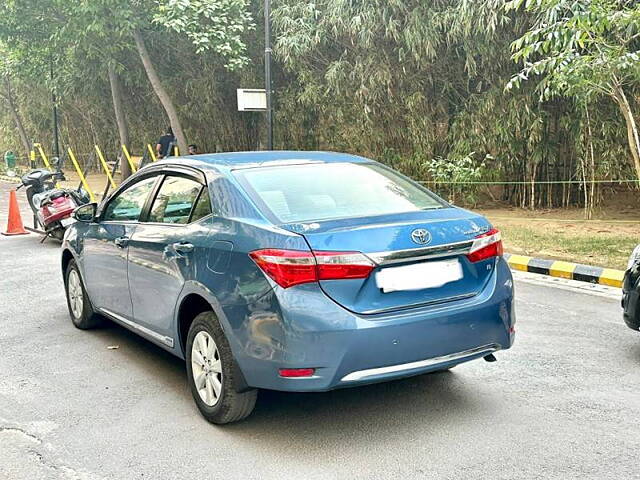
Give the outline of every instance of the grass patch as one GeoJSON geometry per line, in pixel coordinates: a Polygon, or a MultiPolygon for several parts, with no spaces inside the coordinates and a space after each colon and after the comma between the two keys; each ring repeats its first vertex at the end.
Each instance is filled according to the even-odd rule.
{"type": "Polygon", "coordinates": [[[606,229],[599,231],[592,231],[586,228],[567,228],[563,225],[555,226],[546,224],[529,226],[515,224],[511,221],[506,222],[494,221],[495,226],[501,230],[506,252],[544,258],[555,259],[624,270],[629,256],[633,249],[640,241],[639,237],[627,231],[616,231],[616,229],[606,229]]]}

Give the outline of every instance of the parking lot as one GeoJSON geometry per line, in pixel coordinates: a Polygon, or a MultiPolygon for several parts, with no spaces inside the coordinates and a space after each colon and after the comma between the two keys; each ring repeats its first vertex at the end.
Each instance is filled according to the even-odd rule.
{"type": "MultiPolygon", "coordinates": [[[[586,293],[568,285],[560,288],[518,275],[516,283],[517,310],[516,343],[510,351],[497,353],[498,363],[471,362],[446,373],[427,375],[382,384],[318,394],[292,394],[262,391],[254,414],[243,422],[219,428],[206,422],[197,411],[187,385],[184,363],[125,329],[112,324],[91,332],[76,330],[68,318],[59,265],[59,246],[51,240],[41,245],[37,234],[0,238],[0,303],[3,309],[0,328],[0,478],[140,478],[337,479],[444,478],[448,479],[503,478],[640,478],[640,335],[624,326],[616,293],[586,293]]],[[[0,222],[4,229],[9,185],[0,182],[0,222]]],[[[28,225],[27,205],[21,202],[23,218],[28,225]]]]}

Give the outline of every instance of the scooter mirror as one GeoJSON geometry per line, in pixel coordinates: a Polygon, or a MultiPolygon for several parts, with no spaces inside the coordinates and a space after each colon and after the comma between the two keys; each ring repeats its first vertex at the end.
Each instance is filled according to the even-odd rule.
{"type": "Polygon", "coordinates": [[[80,222],[89,223],[95,220],[97,209],[97,203],[94,202],[79,206],[73,211],[72,216],[76,221],[80,222]]]}

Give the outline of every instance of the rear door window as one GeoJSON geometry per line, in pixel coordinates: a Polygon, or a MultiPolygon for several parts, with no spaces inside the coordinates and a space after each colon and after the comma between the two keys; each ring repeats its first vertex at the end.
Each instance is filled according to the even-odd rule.
{"type": "Polygon", "coordinates": [[[201,192],[191,214],[190,222],[194,222],[199,220],[211,214],[212,214],[211,203],[209,196],[208,190],[205,186],[201,192]]]}
{"type": "Polygon", "coordinates": [[[158,176],[154,176],[142,180],[132,185],[116,195],[108,204],[103,217],[103,221],[137,221],[158,176]]]}
{"type": "Polygon", "coordinates": [[[199,182],[188,178],[177,176],[166,176],[153,202],[147,221],[149,222],[179,224],[185,224],[189,223],[189,219],[193,208],[203,187],[199,182]]]}

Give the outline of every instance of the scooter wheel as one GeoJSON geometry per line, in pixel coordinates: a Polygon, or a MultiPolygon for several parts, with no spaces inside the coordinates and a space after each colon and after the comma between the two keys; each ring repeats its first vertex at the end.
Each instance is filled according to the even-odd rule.
{"type": "Polygon", "coordinates": [[[63,240],[64,235],[65,231],[64,228],[60,227],[49,232],[49,235],[56,240],[60,241],[61,243],[63,240]]]}

